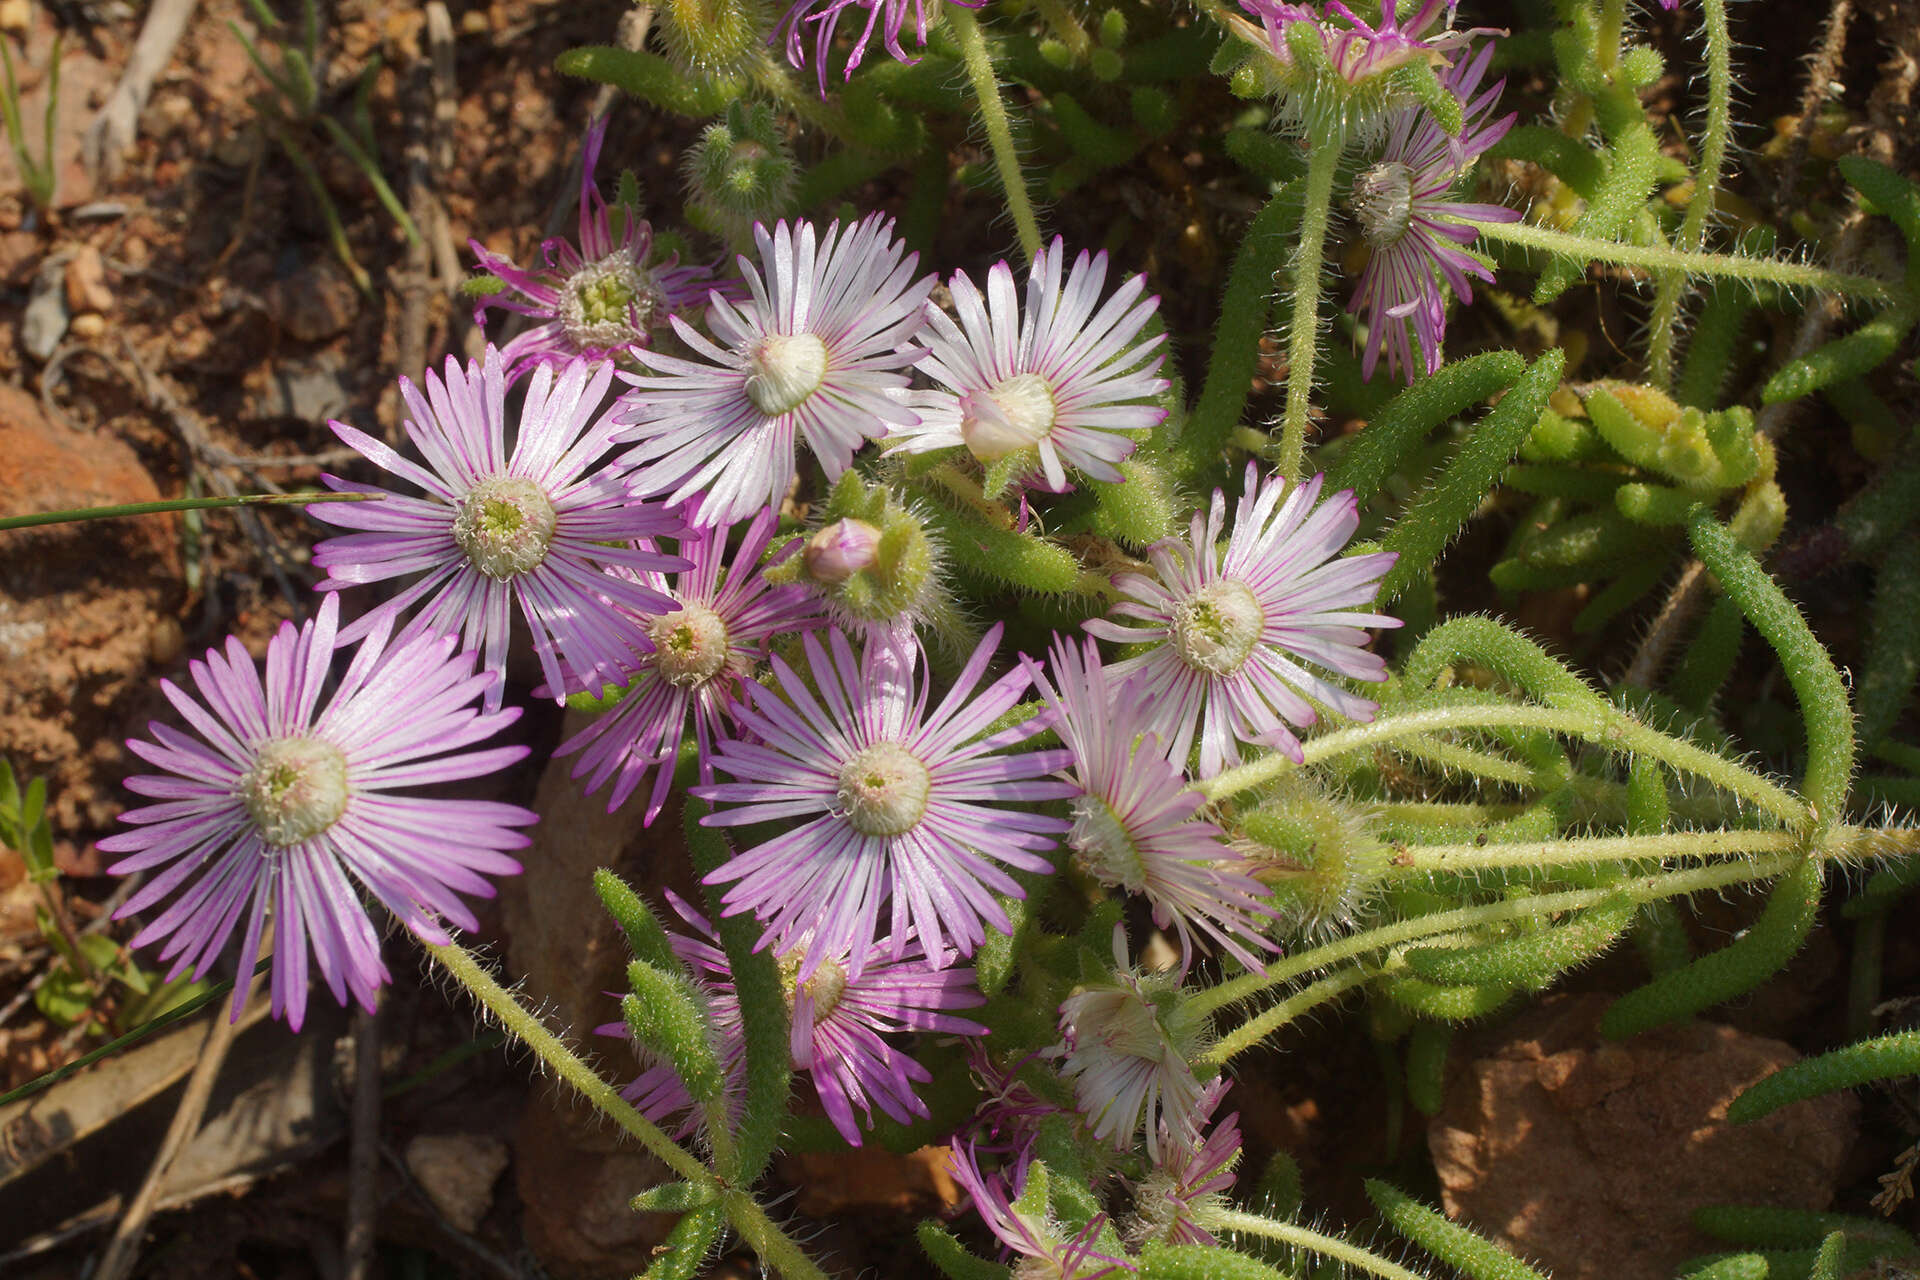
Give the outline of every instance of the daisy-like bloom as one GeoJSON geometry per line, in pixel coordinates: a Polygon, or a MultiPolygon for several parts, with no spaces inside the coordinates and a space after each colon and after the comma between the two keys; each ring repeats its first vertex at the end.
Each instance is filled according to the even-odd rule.
{"type": "Polygon", "coordinates": [[[1278,950],[1262,926],[1274,914],[1264,905],[1265,887],[1250,875],[1247,862],[1231,850],[1220,827],[1195,817],[1205,798],[1190,788],[1184,772],[1168,760],[1152,727],[1155,712],[1136,684],[1122,687],[1103,666],[1092,639],[1079,646],[1059,636],[1048,656],[1057,690],[1037,664],[1024,659],[1038,691],[1052,710],[1051,722],[1074,760],[1073,824],[1066,840],[1078,865],[1103,883],[1146,897],[1156,926],[1178,932],[1183,970],[1190,964],[1195,932],[1206,935],[1252,970],[1262,966],[1255,949],[1278,950]]]}
{"type": "Polygon", "coordinates": [[[1494,272],[1463,249],[1479,236],[1469,221],[1516,222],[1522,215],[1503,206],[1450,201],[1447,196],[1458,176],[1507,133],[1517,116],[1490,118],[1504,86],[1504,79],[1475,94],[1494,49],[1490,42],[1446,72],[1442,82],[1466,108],[1462,135],[1451,138],[1425,107],[1404,108],[1392,117],[1382,158],[1357,176],[1352,204],[1371,255],[1348,308],[1367,324],[1362,375],[1370,379],[1384,349],[1389,370],[1411,381],[1416,367],[1410,337],[1419,344],[1424,370],[1430,374],[1440,366],[1447,307],[1435,275],[1436,270],[1463,303],[1472,302],[1471,277],[1491,283],[1494,272]]]}
{"type": "Polygon", "coordinates": [[[1116,925],[1114,940],[1115,971],[1111,982],[1082,985],[1059,1006],[1059,1027],[1063,1040],[1061,1075],[1074,1083],[1075,1103],[1093,1135],[1122,1151],[1130,1149],[1144,1130],[1146,1152],[1156,1162],[1166,1140],[1197,1144],[1199,1109],[1204,1091],[1191,1066],[1207,1041],[1205,1021],[1187,1012],[1177,972],[1143,973],[1129,966],[1123,929],[1116,925]]]}
{"type": "Polygon", "coordinates": [[[805,586],[770,586],[757,567],[773,532],[778,514],[765,508],[746,531],[729,565],[727,544],[730,527],[698,529],[678,546],[692,566],[670,582],[659,574],[643,575],[647,586],[671,599],[670,608],[636,621],[645,629],[644,645],[624,679],[625,692],[618,704],[557,750],[560,755],[583,752],[572,776],[586,776],[589,794],[614,778],[608,812],[625,803],[651,772],[655,775],[643,822],[649,826],[661,810],[672,785],[675,756],[692,717],[703,781],[712,782],[711,760],[715,738],[726,732],[742,681],[756,669],[772,636],[821,625],[823,620],[805,586]]]}
{"type": "MultiPolygon", "coordinates": [[[[952,967],[953,953],[926,956],[911,937],[898,960],[874,947],[856,973],[840,958],[824,955],[807,980],[798,977],[806,944],[778,960],[792,1020],[792,1067],[810,1077],[828,1118],[851,1146],[862,1145],[855,1107],[871,1129],[873,1107],[902,1124],[930,1115],[914,1088],[932,1079],[926,1068],[882,1037],[903,1032],[933,1032],[972,1036],[986,1035],[987,1028],[952,1012],[984,1004],[970,968],[952,967]]],[[[697,936],[673,935],[672,946],[705,990],[722,1067],[735,1096],[744,1088],[744,1032],[730,964],[709,921],[668,889],[668,902],[697,936]]],[[[697,1122],[685,1090],[669,1064],[658,1064],[645,1071],[622,1092],[644,1114],[662,1124],[686,1112],[682,1136],[697,1122]]],[[[626,1035],[624,1023],[599,1027],[602,1034],[626,1035]]]]}
{"type": "MultiPolygon", "coordinates": [[[[1135,1189],[1135,1216],[1126,1233],[1129,1242],[1137,1246],[1156,1240],[1171,1244],[1215,1246],[1219,1241],[1200,1223],[1209,1210],[1228,1207],[1224,1197],[1235,1181],[1234,1166],[1240,1158],[1242,1141],[1237,1112],[1224,1117],[1198,1145],[1180,1141],[1162,1125],[1160,1137],[1162,1152],[1155,1167],[1135,1189]]],[[[1205,1126],[1230,1086],[1225,1076],[1216,1077],[1204,1090],[1195,1112],[1195,1127],[1205,1126]]]]}
{"type": "Polygon", "coordinates": [[[268,919],[273,920],[272,1011],[298,1030],[305,1017],[310,957],[340,1004],[352,997],[369,1010],[388,973],[380,959],[378,935],[357,894],[364,888],[425,940],[446,942],[442,918],[468,930],[478,925],[459,895],[493,896],[487,875],[516,874],[522,868],[507,852],[530,843],[518,829],[538,818],[519,806],[474,799],[429,799],[393,793],[398,788],[478,777],[500,770],[529,754],[525,745],[465,751],[516,720],[520,711],[480,712],[471,703],[500,677],[474,671],[474,654],[453,655],[452,637],[408,635],[391,644],[389,627],[379,625],[360,645],[332,698],[322,700],[338,637],[338,596],[329,593],[314,618],[297,629],[286,622],[268,644],[264,680],[237,637],[189,666],[200,699],[164,679],[160,688],[198,737],[155,722],[148,725],[154,741],[129,740],[128,749],[164,773],[128,778],[128,789],[161,802],[121,814],[136,829],[100,840],[103,851],[129,855],[108,869],[116,875],[164,868],[127,901],[115,918],[143,912],[177,892],[173,902],[132,940],[135,947],[168,938],[160,958],[175,960],[168,980],[190,970],[201,978],[245,919],[232,1017],[238,1019],[268,919]]]}
{"type": "MultiPolygon", "coordinates": [[[[444,381],[427,372],[425,392],[403,376],[398,385],[410,415],[404,427],[427,466],[407,461],[387,445],[339,421],[329,423],[338,437],[367,458],[426,493],[415,498],[325,475],[330,489],[384,496],[379,502],[316,504],[308,509],[323,522],[363,531],[322,541],[313,550],[313,561],[329,573],[320,590],[422,575],[389,603],[342,632],[347,642],[367,633],[379,617],[428,601],[413,629],[463,634],[466,646],[482,650],[484,670],[503,672],[515,603],[527,620],[548,688],[565,689],[561,664],[596,688],[622,680],[639,633],[627,615],[664,613],[677,607],[669,594],[641,579],[604,574],[602,566],[624,567],[640,574],[686,568],[688,561],[656,550],[648,540],[682,531],[680,519],[633,499],[618,471],[599,466],[615,430],[608,415],[594,417],[611,381],[612,365],[573,361],[556,377],[551,366],[540,366],[528,385],[510,456],[507,451],[506,377],[502,353],[488,346],[482,363],[462,367],[449,356],[444,381]]],[[[488,692],[488,710],[501,705],[502,685],[488,692]]]]}
{"type": "Polygon", "coordinates": [[[651,266],[652,229],[635,208],[620,204],[617,219],[593,179],[607,128],[606,116],[591,124],[583,141],[578,247],[556,237],[542,244],[543,266],[524,269],[472,239],[469,243],[482,269],[505,284],[502,292],[478,300],[474,323],[483,326],[489,307],[520,314],[541,322],[512,339],[502,351],[510,378],[516,380],[535,365],[585,358],[593,363],[647,344],[666,317],[703,306],[714,285],[714,270],[707,266],[679,266],[675,256],[651,266]]]}
{"type": "MultiPolygon", "coordinates": [[[[821,95],[825,96],[829,55],[838,24],[847,9],[866,9],[867,18],[844,67],[843,79],[849,79],[862,61],[876,30],[880,33],[885,50],[896,60],[910,66],[919,60],[903,48],[900,39],[909,9],[913,12],[916,44],[924,48],[928,29],[928,0],[798,0],[789,9],[775,34],[784,31],[788,62],[797,69],[805,65],[802,30],[807,24],[814,27],[814,56],[821,95]]],[[[986,0],[953,0],[969,8],[979,8],[986,0]]]]}
{"type": "Polygon", "coordinates": [[[1099,1280],[1117,1273],[1132,1273],[1138,1269],[1130,1259],[1102,1252],[1098,1241],[1106,1222],[1105,1214],[1097,1215],[1086,1227],[1070,1236],[1048,1214],[1046,1181],[1029,1170],[1021,1171],[1018,1190],[1010,1197],[1000,1175],[981,1172],[978,1151],[969,1143],[955,1143],[949,1151],[948,1168],[1004,1251],[1024,1259],[1012,1272],[1018,1280],[1099,1280]]]}
{"type": "Polygon", "coordinates": [[[1147,726],[1167,744],[1171,760],[1185,761],[1198,734],[1200,776],[1209,777],[1240,761],[1239,743],[1277,748],[1299,761],[1303,750],[1290,728],[1314,724],[1318,715],[1303,693],[1351,720],[1368,721],[1378,707],[1308,670],[1303,661],[1355,680],[1382,682],[1387,675],[1384,659],[1366,650],[1366,627],[1398,627],[1400,620],[1355,609],[1374,600],[1381,579],[1397,557],[1392,553],[1338,556],[1358,525],[1357,503],[1349,490],[1320,502],[1324,476],[1291,486],[1277,476],[1264,481],[1250,462],[1229,537],[1225,531],[1225,495],[1216,489],[1209,508],[1193,514],[1188,541],[1166,538],[1148,550],[1156,578],[1127,573],[1114,580],[1123,599],[1109,615],[1140,620],[1144,627],[1090,619],[1084,629],[1100,638],[1127,644],[1158,642],[1153,649],[1110,668],[1116,681],[1140,680],[1135,693],[1153,710],[1147,726]]]}
{"type": "Polygon", "coordinates": [[[1002,260],[989,270],[985,297],[963,272],[950,282],[958,324],[936,308],[928,307],[930,353],[917,366],[944,389],[916,393],[910,400],[921,421],[896,427],[887,439],[896,452],[921,452],[963,446],[984,463],[1030,458],[1052,492],[1066,489],[1068,467],[1109,484],[1125,479],[1116,465],[1137,447],[1128,431],[1155,428],[1167,411],[1147,401],[1169,387],[1156,374],[1164,359],[1162,334],[1135,341],[1158,305],[1158,297],[1144,298],[1145,276],[1131,277],[1101,306],[1100,298],[1107,271],[1107,255],[1080,253],[1062,283],[1066,247],[1058,238],[1037,256],[1027,279],[1024,311],[1019,305],[1011,268],[1002,260]]]}
{"type": "Polygon", "coordinates": [[[693,795],[733,807],[707,816],[702,824],[728,827],[789,820],[806,821],[728,860],[707,881],[732,885],[725,895],[728,915],[752,910],[767,927],[763,942],[781,953],[808,946],[800,977],[810,978],[820,957],[848,954],[863,966],[881,933],[880,908],[890,902],[891,957],[901,959],[912,936],[922,939],[929,964],[949,949],[970,956],[990,925],[1003,933],[1011,927],[993,893],[1023,896],[1018,883],[997,865],[1043,873],[1053,866],[1043,853],[1067,824],[1024,809],[993,807],[993,801],[1018,805],[1070,796],[1071,786],[1045,777],[1069,762],[1062,750],[1001,754],[1038,731],[1032,723],[986,735],[987,726],[1019,701],[1030,679],[1018,668],[975,694],[1001,636],[998,624],[986,635],[937,707],[928,711],[929,682],[914,653],[875,637],[858,658],[843,631],[803,637],[809,670],[805,677],[774,654],[775,689],[748,683],[749,706],[736,710],[743,737],[718,745],[714,765],[736,781],[693,788],[693,795]]]}
{"type": "Polygon", "coordinates": [[[620,439],[638,442],[626,458],[639,468],[637,492],[644,496],[670,495],[675,505],[702,494],[699,518],[710,525],[739,522],[767,506],[779,507],[795,477],[797,437],[805,441],[833,481],[845,470],[863,441],[917,420],[895,394],[908,386],[905,370],[925,353],[911,342],[922,327],[932,277],[916,279],[917,257],[892,235],[892,220],[871,214],[849,229],[833,222],[822,238],[806,221],[754,228],[762,266],[738,259],[751,299],[738,307],[715,294],[708,322],[720,346],[673,316],[674,332],[703,360],[691,361],[647,351],[635,353],[652,374],[623,376],[635,388],[622,398],[620,439]]]}

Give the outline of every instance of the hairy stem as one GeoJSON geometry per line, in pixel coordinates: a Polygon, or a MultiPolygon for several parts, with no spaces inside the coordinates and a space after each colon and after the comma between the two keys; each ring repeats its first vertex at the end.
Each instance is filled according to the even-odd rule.
{"type": "Polygon", "coordinates": [[[1333,974],[1272,1005],[1214,1044],[1202,1061],[1222,1066],[1239,1053],[1260,1043],[1269,1035],[1313,1008],[1332,1001],[1375,976],[1375,969],[1361,964],[1333,974]]]}
{"type": "MultiPolygon", "coordinates": [[[[1700,147],[1700,159],[1692,195],[1674,246],[1680,252],[1698,252],[1715,207],[1731,131],[1731,48],[1725,0],[1701,0],[1707,59],[1707,121],[1700,147]]],[[[1674,371],[1673,352],[1684,276],[1670,271],[1661,276],[1653,310],[1648,360],[1650,380],[1662,389],[1671,385],[1674,371]]]]}
{"type": "Polygon", "coordinates": [[[1217,1209],[1206,1212],[1203,1225],[1211,1229],[1241,1232],[1309,1251],[1387,1280],[1425,1280],[1419,1274],[1338,1237],[1324,1234],[1291,1222],[1283,1222],[1235,1210],[1217,1209]]]}
{"type": "Polygon", "coordinates": [[[1318,315],[1325,237],[1330,215],[1333,183],[1344,147],[1345,137],[1339,128],[1329,124],[1313,144],[1305,181],[1304,200],[1292,276],[1294,299],[1289,335],[1286,407],[1276,457],[1277,473],[1291,483],[1301,479],[1306,429],[1310,413],[1318,339],[1318,315]]]}
{"type": "Polygon", "coordinates": [[[604,1114],[637,1139],[677,1175],[697,1186],[712,1187],[716,1182],[713,1173],[621,1097],[619,1091],[604,1079],[496,980],[470,953],[456,943],[438,944],[423,941],[422,945],[434,962],[470,992],[479,1003],[500,1020],[503,1029],[524,1043],[565,1081],[604,1114]]]}
{"type": "Polygon", "coordinates": [[[1472,222],[1468,223],[1489,240],[1590,261],[1645,268],[1655,271],[1676,271],[1685,275],[1776,283],[1791,288],[1807,288],[1880,303],[1890,303],[1902,297],[1898,287],[1886,281],[1778,259],[1683,251],[1663,246],[1626,244],[1603,238],[1577,235],[1529,223],[1472,222]]]}
{"type": "Polygon", "coordinates": [[[1802,837],[1792,832],[1732,830],[1708,832],[1696,831],[1565,840],[1495,844],[1415,845],[1396,851],[1391,864],[1395,870],[1419,872],[1565,866],[1633,859],[1702,859],[1782,853],[1801,847],[1802,837]]]}
{"type": "Polygon", "coordinates": [[[1041,249],[1042,241],[1037,219],[1031,204],[1014,145],[1010,121],[999,88],[985,40],[973,12],[964,5],[946,6],[947,16],[952,23],[976,97],[1000,179],[1027,260],[1031,262],[1041,249]]]}
{"type": "Polygon", "coordinates": [[[1194,994],[1188,1004],[1195,1015],[1204,1015],[1300,977],[1364,955],[1421,938],[1504,923],[1548,919],[1565,912],[1583,910],[1623,894],[1638,904],[1744,883],[1765,881],[1801,863],[1802,854],[1789,853],[1748,861],[1738,861],[1610,883],[1602,887],[1525,896],[1413,917],[1351,935],[1280,960],[1257,973],[1244,974],[1194,994]]]}
{"type": "Polygon", "coordinates": [[[1303,744],[1304,758],[1299,764],[1276,752],[1198,783],[1194,788],[1214,801],[1260,786],[1297,769],[1349,751],[1367,749],[1405,736],[1454,729],[1515,727],[1544,729],[1594,741],[1618,751],[1647,753],[1680,772],[1691,773],[1753,803],[1791,825],[1806,821],[1807,807],[1798,797],[1757,774],[1721,756],[1652,729],[1621,712],[1600,713],[1516,704],[1442,706],[1401,714],[1316,737],[1303,744]]]}

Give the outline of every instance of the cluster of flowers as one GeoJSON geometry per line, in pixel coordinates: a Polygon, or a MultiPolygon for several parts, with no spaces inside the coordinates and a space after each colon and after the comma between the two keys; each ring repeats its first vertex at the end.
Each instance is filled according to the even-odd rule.
{"type": "MultiPolygon", "coordinates": [[[[1189,1208],[1225,1187],[1238,1136],[1231,1117],[1207,1129],[1223,1088],[1195,1079],[1198,1028],[1181,1028],[1167,998],[1201,945],[1256,967],[1274,950],[1264,889],[1192,784],[1239,764],[1247,746],[1302,757],[1297,733],[1323,709],[1364,721],[1374,705],[1338,682],[1384,680],[1366,630],[1398,623],[1368,610],[1391,555],[1341,555],[1359,522],[1354,498],[1247,470],[1237,499],[1216,491],[1181,536],[1150,548],[1150,571],[1118,574],[1110,615],[996,671],[1001,627],[990,628],[937,698],[921,634],[944,608],[935,545],[904,496],[854,470],[856,455],[950,454],[1028,495],[1125,482],[1122,464],[1165,415],[1154,299],[1137,276],[1108,293],[1106,256],[1043,248],[1021,288],[1008,264],[947,280],[951,315],[885,219],[761,226],[733,281],[716,268],[655,259],[648,223],[603,199],[592,175],[604,133],[588,132],[578,246],[550,241],[533,270],[474,246],[503,289],[482,301],[538,322],[504,347],[400,385],[417,462],[344,423],[336,434],[417,494],[326,477],[332,489],[379,500],[314,506],[314,516],[349,531],[315,546],[324,595],[315,618],[272,639],[262,678],[237,640],[189,667],[200,699],[165,681],[165,694],[199,737],[159,724],[130,748],[162,772],[128,782],[154,800],[101,848],[128,855],[114,871],[159,870],[121,914],[172,901],[134,941],[162,941],[176,972],[205,973],[237,928],[249,970],[273,927],[273,1009],[299,1027],[313,960],[337,1000],[370,1004],[387,975],[359,890],[372,894],[424,939],[475,923],[460,895],[489,895],[536,815],[496,801],[410,796],[400,789],[490,774],[525,757],[525,747],[477,747],[519,714],[503,704],[508,644],[521,618],[551,697],[585,693],[613,704],[562,750],[615,808],[645,789],[645,822],[662,812],[690,737],[708,826],[783,831],[737,853],[711,876],[728,914],[752,913],[790,986],[794,1060],[849,1143],[877,1109],[900,1122],[928,1112],[914,1090],[929,1074],[886,1037],[905,1030],[981,1036],[970,958],[1022,891],[1014,873],[1050,873],[1057,843],[1089,877],[1144,900],[1181,953],[1177,970],[1147,974],[1127,964],[1064,1002],[1051,1063],[1092,1138],[1153,1154],[1155,1219],[1177,1240],[1205,1240],[1189,1208]],[[869,495],[865,513],[780,535],[804,445],[827,479],[869,495]],[[403,583],[392,599],[342,627],[339,589],[403,583]],[[338,649],[358,646],[331,698],[323,694],[338,649]],[[1129,647],[1109,666],[1098,640],[1129,647]]],[[[1416,108],[1393,117],[1382,159],[1360,176],[1355,203],[1375,254],[1354,305],[1372,316],[1366,356],[1412,374],[1409,326],[1433,367],[1445,310],[1429,262],[1463,295],[1482,268],[1445,218],[1506,212],[1444,202],[1446,186],[1511,123],[1487,120],[1500,86],[1479,90],[1491,51],[1428,29],[1436,3],[1396,25],[1391,2],[1376,29],[1329,4],[1335,67],[1377,64],[1401,40],[1439,58],[1470,123],[1456,138],[1416,108]]],[[[1086,1239],[1054,1240],[1020,1207],[1027,1155],[1046,1109],[1009,1086],[997,1090],[956,1153],[961,1179],[1010,1249],[1102,1265],[1086,1239]]],[[[724,1065],[740,1069],[739,1007],[709,921],[675,899],[688,930],[675,947],[705,987],[724,1065]]],[[[670,1068],[654,1067],[627,1092],[657,1119],[689,1110],[670,1068]]],[[[1282,53],[1304,6],[1252,0],[1282,53]]]]}

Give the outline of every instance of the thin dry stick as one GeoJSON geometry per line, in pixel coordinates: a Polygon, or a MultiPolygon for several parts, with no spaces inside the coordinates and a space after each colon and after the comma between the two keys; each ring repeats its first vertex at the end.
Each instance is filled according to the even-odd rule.
{"type": "Polygon", "coordinates": [[[1810,60],[1808,79],[1801,100],[1799,116],[1787,156],[1781,170],[1775,194],[1775,207],[1784,210],[1790,206],[1810,139],[1822,105],[1841,70],[1848,28],[1852,12],[1852,0],[1833,0],[1821,45],[1810,60]]]}
{"type": "Polygon", "coordinates": [[[344,1244],[344,1280],[367,1280],[372,1273],[376,1220],[376,1194],[380,1151],[381,1080],[378,1012],[356,1007],[354,1018],[355,1070],[351,1118],[348,1175],[347,1223],[344,1244]]]}
{"type": "MultiPolygon", "coordinates": [[[[120,1221],[93,1280],[126,1280],[134,1265],[145,1228],[158,1203],[161,1187],[172,1163],[198,1129],[220,1071],[235,1036],[238,1020],[229,1015],[222,1004],[211,1012],[212,1021],[198,1061],[156,1157],[134,1201],[120,1221]]],[[[258,977],[250,979],[249,1000],[257,997],[258,977]]]]}
{"type": "Polygon", "coordinates": [[[168,65],[199,0],[158,0],[150,7],[123,74],[84,136],[82,147],[84,164],[90,173],[112,181],[122,169],[126,152],[136,140],[138,121],[157,78],[168,65]]]}

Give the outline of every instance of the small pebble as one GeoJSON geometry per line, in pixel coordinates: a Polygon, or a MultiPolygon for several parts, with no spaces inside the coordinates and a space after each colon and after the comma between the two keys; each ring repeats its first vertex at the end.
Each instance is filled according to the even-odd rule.
{"type": "Polygon", "coordinates": [[[99,337],[106,331],[106,318],[95,312],[87,312],[73,317],[70,326],[70,331],[75,337],[85,340],[91,340],[99,337]]]}

